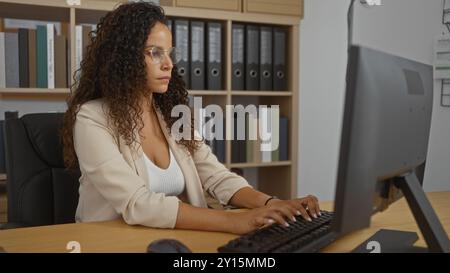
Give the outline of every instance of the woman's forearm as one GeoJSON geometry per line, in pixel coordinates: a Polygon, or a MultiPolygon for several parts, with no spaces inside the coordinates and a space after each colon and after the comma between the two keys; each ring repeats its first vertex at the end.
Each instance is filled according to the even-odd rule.
{"type": "MultiPolygon", "coordinates": [[[[233,215],[237,217],[237,213],[232,213],[222,210],[216,210],[204,208],[198,208],[182,202],[180,202],[175,228],[180,229],[187,229],[209,231],[229,232],[234,233],[236,232],[237,224],[233,219],[233,215]]],[[[230,205],[243,208],[256,208],[264,206],[264,204],[270,196],[249,187],[244,187],[234,194],[229,203],[230,205]]]]}
{"type": "Polygon", "coordinates": [[[238,191],[234,194],[230,201],[230,205],[237,207],[246,208],[256,208],[264,206],[265,202],[271,197],[269,195],[265,194],[254,189],[250,187],[244,187],[238,191]]]}
{"type": "Polygon", "coordinates": [[[230,221],[230,213],[222,210],[216,210],[204,208],[200,208],[192,206],[188,204],[180,202],[175,228],[182,229],[187,229],[209,231],[233,232],[233,221],[230,221]]]}

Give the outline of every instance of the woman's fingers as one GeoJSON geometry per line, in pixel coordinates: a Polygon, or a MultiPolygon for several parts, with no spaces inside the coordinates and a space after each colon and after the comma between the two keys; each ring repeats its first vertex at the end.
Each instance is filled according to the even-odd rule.
{"type": "Polygon", "coordinates": [[[305,220],[309,221],[313,221],[312,220],[304,206],[301,203],[297,208],[299,212],[305,220]]]}
{"type": "MultiPolygon", "coordinates": [[[[296,219],[296,217],[301,215],[301,214],[295,205],[295,204],[292,203],[292,205],[291,203],[289,207],[288,205],[288,209],[291,211],[291,215],[292,214],[294,218],[293,219],[296,219]]],[[[295,221],[297,220],[293,220],[295,221]]]]}
{"type": "Polygon", "coordinates": [[[281,206],[274,208],[280,213],[284,216],[287,221],[296,221],[295,216],[295,210],[291,210],[291,206],[287,205],[283,205],[285,206],[281,206]]]}
{"type": "Polygon", "coordinates": [[[316,210],[316,214],[319,216],[321,216],[319,201],[318,201],[317,197],[313,196],[310,197],[313,199],[313,200],[315,204],[316,210]]]}
{"type": "Polygon", "coordinates": [[[272,219],[276,222],[286,227],[289,227],[289,225],[287,221],[285,219],[279,212],[275,210],[268,211],[267,218],[272,219]]]}
{"type": "Polygon", "coordinates": [[[318,216],[317,206],[315,202],[311,197],[310,199],[308,199],[307,203],[308,211],[311,216],[315,218],[319,217],[318,216]]]}
{"type": "Polygon", "coordinates": [[[314,203],[315,207],[315,211],[318,216],[320,216],[321,215],[320,210],[319,199],[313,195],[311,195],[309,196],[312,202],[314,203]]]}
{"type": "Polygon", "coordinates": [[[314,218],[314,214],[316,216],[315,219],[318,216],[320,216],[320,208],[318,200],[315,196],[309,195],[307,198],[307,205],[310,213],[312,213],[314,218]]]}
{"type": "Polygon", "coordinates": [[[255,225],[257,228],[261,228],[272,224],[275,222],[274,220],[266,218],[259,216],[261,217],[256,217],[255,221],[255,225]]]}

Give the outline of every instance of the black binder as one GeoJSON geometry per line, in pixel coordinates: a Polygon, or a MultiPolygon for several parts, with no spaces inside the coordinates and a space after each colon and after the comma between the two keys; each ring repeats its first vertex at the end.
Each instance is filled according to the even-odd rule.
{"type": "Polygon", "coordinates": [[[289,124],[288,120],[285,116],[280,118],[279,127],[280,131],[279,146],[279,159],[280,161],[284,161],[289,160],[288,156],[289,138],[289,132],[288,128],[289,124]]]}
{"type": "Polygon", "coordinates": [[[245,47],[244,38],[244,25],[238,24],[233,24],[232,27],[232,90],[244,90],[244,72],[245,74],[244,67],[244,45],[245,47]]]}
{"type": "Polygon", "coordinates": [[[189,73],[190,69],[189,50],[189,20],[175,20],[173,23],[174,30],[173,30],[175,45],[180,51],[181,55],[181,60],[177,63],[178,73],[182,78],[184,80],[186,89],[190,89],[190,77],[189,73]]]}
{"type": "Polygon", "coordinates": [[[204,42],[204,34],[205,26],[204,22],[198,21],[190,21],[190,27],[191,45],[190,43],[191,50],[191,54],[190,58],[191,62],[191,68],[190,75],[191,89],[196,90],[205,90],[205,73],[204,42]]]}
{"type": "MultiPolygon", "coordinates": [[[[225,163],[225,127],[223,131],[222,130],[222,134],[221,138],[223,139],[218,139],[219,137],[218,135],[216,139],[215,140],[215,153],[219,162],[224,163],[225,163]]],[[[226,122],[224,118],[223,120],[223,124],[227,124],[224,122],[226,122]]],[[[217,130],[216,131],[217,133],[217,130]]]]}
{"type": "Polygon", "coordinates": [[[246,25],[246,47],[245,68],[246,72],[245,73],[245,84],[246,90],[259,90],[259,27],[254,25],[246,25]]]}
{"type": "Polygon", "coordinates": [[[231,160],[232,163],[240,163],[239,141],[237,138],[238,134],[237,135],[238,122],[237,115],[235,112],[233,115],[233,139],[231,142],[232,147],[231,160]]]}
{"type": "Polygon", "coordinates": [[[260,90],[264,90],[266,91],[273,90],[272,65],[272,34],[273,30],[272,27],[267,27],[265,26],[260,28],[260,90]]]}
{"type": "Polygon", "coordinates": [[[237,112],[234,112],[233,115],[234,128],[233,129],[232,153],[232,163],[245,163],[246,161],[246,147],[245,132],[238,132],[239,124],[240,120],[239,120],[237,112]],[[243,138],[245,139],[239,139],[239,137],[243,138]],[[239,135],[243,133],[245,134],[243,135],[239,135]]]}
{"type": "Polygon", "coordinates": [[[286,66],[286,42],[287,36],[286,29],[282,28],[274,28],[274,37],[273,42],[274,40],[273,59],[273,89],[277,91],[283,91],[287,89],[286,66]]]}
{"type": "Polygon", "coordinates": [[[207,90],[222,90],[222,27],[221,23],[209,22],[207,24],[207,70],[208,74],[207,79],[207,90]]]}
{"type": "Polygon", "coordinates": [[[20,28],[19,27],[18,34],[19,56],[19,86],[22,88],[28,88],[29,86],[29,66],[28,37],[28,29],[20,28]]]}

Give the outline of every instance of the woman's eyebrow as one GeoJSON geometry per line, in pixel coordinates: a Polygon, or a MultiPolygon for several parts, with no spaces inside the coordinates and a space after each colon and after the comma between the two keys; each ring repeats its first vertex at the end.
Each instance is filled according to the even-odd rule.
{"type": "Polygon", "coordinates": [[[165,49],[163,47],[156,45],[150,44],[152,45],[146,45],[146,48],[153,47],[155,47],[159,49],[165,49]]]}
{"type": "MultiPolygon", "coordinates": [[[[149,48],[153,47],[163,50],[165,50],[165,48],[161,46],[150,44],[152,45],[146,45],[145,48],[149,48]]],[[[172,47],[167,48],[169,49],[172,47]]]]}

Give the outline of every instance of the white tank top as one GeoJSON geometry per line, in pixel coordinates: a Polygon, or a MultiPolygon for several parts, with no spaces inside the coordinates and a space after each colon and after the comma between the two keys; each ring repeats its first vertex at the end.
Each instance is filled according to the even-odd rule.
{"type": "Polygon", "coordinates": [[[169,155],[170,161],[169,165],[167,169],[162,169],[154,164],[144,153],[144,158],[145,164],[147,168],[149,180],[149,187],[151,191],[159,193],[164,193],[168,196],[176,196],[180,194],[184,191],[185,183],[184,176],[177,162],[170,149],[169,150],[169,155]]]}

